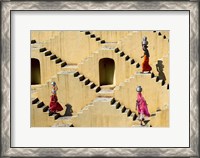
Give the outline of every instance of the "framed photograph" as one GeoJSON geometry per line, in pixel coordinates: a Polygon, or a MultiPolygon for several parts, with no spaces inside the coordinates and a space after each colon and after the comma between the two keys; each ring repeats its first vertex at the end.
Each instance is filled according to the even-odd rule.
{"type": "Polygon", "coordinates": [[[143,157],[153,156],[158,157],[199,157],[199,73],[199,1],[178,1],[174,2],[158,1],[151,2],[127,1],[104,1],[100,2],[88,1],[83,2],[71,1],[59,1],[55,2],[39,1],[28,2],[24,1],[1,1],[1,8],[1,84],[2,99],[1,104],[1,156],[16,157],[41,157],[45,156],[62,157],[98,156],[143,157]]]}

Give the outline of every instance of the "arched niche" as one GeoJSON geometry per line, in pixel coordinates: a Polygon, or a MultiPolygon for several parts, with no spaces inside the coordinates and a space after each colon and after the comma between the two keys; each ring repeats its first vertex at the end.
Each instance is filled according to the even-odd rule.
{"type": "Polygon", "coordinates": [[[31,85],[40,84],[41,84],[41,80],[40,67],[40,63],[38,59],[32,58],[31,61],[31,85]]]}
{"type": "Polygon", "coordinates": [[[115,64],[114,60],[110,58],[103,58],[99,60],[99,76],[100,86],[105,85],[112,85],[114,81],[115,64]]]}

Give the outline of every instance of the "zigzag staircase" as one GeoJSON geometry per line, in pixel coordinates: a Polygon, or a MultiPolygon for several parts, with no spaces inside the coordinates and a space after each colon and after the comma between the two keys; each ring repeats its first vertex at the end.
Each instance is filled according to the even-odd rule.
{"type": "MultiPolygon", "coordinates": [[[[129,109],[124,106],[120,104],[120,102],[115,100],[115,98],[112,98],[110,102],[110,105],[116,109],[118,111],[119,111],[124,115],[125,115],[133,121],[137,122],[137,115],[129,109]]],[[[95,90],[96,93],[99,93],[101,90],[101,88],[94,83],[95,82],[90,81],[90,79],[86,77],[82,74],[77,71],[74,73],[74,77],[78,79],[79,81],[84,83],[85,85],[91,87],[89,88],[95,90]]],[[[60,58],[58,57],[50,51],[45,48],[40,48],[40,52],[42,53],[51,60],[55,60],[55,64],[60,64],[61,68],[65,68],[68,66],[66,61],[64,61],[60,58]]],[[[130,64],[135,64],[137,69],[140,67],[140,64],[135,62],[135,61],[136,60],[132,59],[122,51],[119,50],[119,48],[115,48],[114,52],[117,54],[119,54],[120,57],[124,57],[125,61],[130,62],[130,64]]],[[[32,104],[36,104],[38,108],[42,109],[43,111],[44,112],[48,112],[48,106],[44,105],[44,103],[39,101],[39,99],[37,98],[32,101],[32,104]]],[[[99,43],[104,44],[106,43],[105,40],[101,40],[100,37],[96,37],[93,33],[92,35],[88,30],[87,32],[86,30],[85,35],[89,35],[91,38],[95,38],[97,42],[101,42],[99,43]]],[[[151,74],[151,78],[155,79],[156,82],[160,82],[163,87],[165,83],[164,83],[157,78],[152,72],[151,74]]],[[[91,104],[90,104],[86,106],[81,110],[83,111],[78,114],[79,115],[80,115],[86,111],[90,108],[91,104]]],[[[55,120],[59,118],[60,116],[60,114],[53,114],[53,115],[49,117],[54,117],[55,120]]],[[[148,121],[145,126],[151,126],[148,121]]],[[[36,41],[31,41],[32,44],[36,43],[36,41]]],[[[169,85],[167,85],[167,89],[169,89],[169,85]]],[[[101,97],[101,99],[105,98],[106,97],[101,97]]],[[[95,99],[99,99],[98,97],[95,99]]],[[[72,126],[74,125],[69,125],[72,126]]]]}
{"type": "MultiPolygon", "coordinates": [[[[125,54],[124,51],[121,50],[117,47],[115,47],[114,50],[114,52],[120,56],[120,57],[124,57],[125,61],[130,63],[131,65],[134,64],[136,65],[136,68],[140,68],[140,64],[133,59],[128,55],[125,54]]],[[[96,37],[96,35],[95,34],[90,32],[91,31],[83,31],[81,32],[85,32],[85,33],[86,36],[90,36],[90,38],[94,38],[99,39],[95,41],[104,41],[100,43],[105,44],[106,44],[106,41],[104,40],[100,40],[100,37],[96,37]]],[[[151,73],[152,77],[151,78],[155,79],[156,82],[160,82],[163,87],[165,85],[165,81],[160,79],[159,76],[155,76],[155,75],[152,71],[151,73]]],[[[91,55],[82,62],[80,64],[88,60],[88,58],[90,58],[94,56],[94,54],[91,55]]],[[[157,35],[160,36],[163,34],[160,32],[159,31],[157,35]]],[[[166,35],[163,35],[163,39],[167,39],[166,35]]],[[[169,84],[166,85],[167,89],[169,89],[169,84]]],[[[153,31],[154,33],[157,31],[153,31]]]]}
{"type": "MultiPolygon", "coordinates": [[[[167,36],[165,31],[154,31],[152,32],[158,36],[156,37],[160,37],[158,38],[162,37],[163,40],[168,40],[169,42],[169,39],[168,34],[167,36]]],[[[123,41],[130,40],[130,39],[128,38],[133,36],[132,33],[129,33],[125,38],[124,36],[123,41]]],[[[165,55],[163,56],[162,56],[158,58],[157,59],[156,63],[158,60],[164,61],[166,57],[165,55]]],[[[162,79],[158,77],[160,76],[155,76],[159,79],[157,80],[163,80],[160,82],[164,81],[162,82],[166,82],[162,79]]],[[[169,87],[169,83],[165,83],[168,84],[168,88],[169,87]]],[[[153,73],[153,70],[152,71],[153,73]]]]}
{"type": "MultiPolygon", "coordinates": [[[[140,66],[140,64],[138,63],[128,55],[127,55],[122,51],[118,50],[120,49],[116,47],[115,49],[115,53],[117,53],[121,56],[119,57],[125,57],[125,61],[131,62],[129,63],[132,64],[136,63],[136,67],[139,68],[140,66]]],[[[85,31],[85,35],[88,36],[90,36],[90,38],[96,38],[96,41],[99,42],[99,40],[101,44],[105,44],[108,43],[104,40],[100,39],[100,37],[95,37],[97,36],[89,31],[85,31]]],[[[82,32],[84,32],[83,30],[82,32]]]]}
{"type": "MultiPolygon", "coordinates": [[[[41,101],[37,98],[32,98],[32,110],[36,111],[35,112],[31,114],[31,117],[36,119],[33,119],[38,121],[31,124],[37,127],[44,127],[44,124],[50,127],[51,126],[52,126],[59,117],[60,117],[62,116],[58,113],[50,113],[49,110],[49,106],[47,106],[41,101]],[[45,120],[45,123],[42,122],[45,120]],[[37,116],[40,115],[39,117],[37,116]]],[[[69,127],[73,127],[72,123],[71,125],[70,123],[69,127]]]]}

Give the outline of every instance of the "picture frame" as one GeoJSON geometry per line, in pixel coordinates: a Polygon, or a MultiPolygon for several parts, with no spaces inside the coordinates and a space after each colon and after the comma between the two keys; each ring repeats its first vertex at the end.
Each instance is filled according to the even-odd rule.
{"type": "Polygon", "coordinates": [[[21,1],[1,1],[1,50],[1,91],[2,95],[1,104],[1,156],[14,157],[25,157],[32,156],[36,157],[51,156],[57,157],[66,156],[64,157],[73,156],[77,157],[82,156],[110,156],[133,157],[146,156],[167,157],[171,156],[176,157],[199,157],[199,98],[199,78],[198,74],[199,68],[199,10],[200,3],[196,1],[178,1],[174,2],[160,1],[151,2],[125,1],[105,1],[100,2],[88,1],[79,2],[75,1],[56,1],[58,2],[36,1],[29,2],[21,1]],[[69,147],[65,148],[53,147],[46,148],[46,147],[37,148],[31,147],[11,147],[11,128],[15,125],[11,122],[12,96],[12,91],[14,90],[12,86],[12,79],[11,68],[12,60],[11,56],[12,40],[11,34],[12,22],[11,16],[14,11],[18,11],[20,10],[26,12],[33,10],[75,10],[133,10],[139,11],[144,10],[158,10],[189,11],[189,20],[190,37],[189,41],[190,55],[190,79],[189,83],[190,107],[189,129],[190,139],[189,147],[171,147],[167,148],[149,147],[134,147],[130,148],[124,147],[117,148],[107,147],[69,147]]]}

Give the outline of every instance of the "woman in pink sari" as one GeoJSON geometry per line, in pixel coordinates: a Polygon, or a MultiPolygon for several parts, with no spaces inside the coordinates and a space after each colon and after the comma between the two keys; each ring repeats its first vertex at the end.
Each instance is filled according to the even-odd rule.
{"type": "Polygon", "coordinates": [[[144,119],[145,116],[150,117],[150,113],[149,113],[146,101],[142,95],[142,87],[140,86],[139,85],[136,89],[137,93],[138,92],[137,96],[136,105],[136,109],[138,112],[140,122],[141,120],[141,125],[143,125],[144,119]]]}

